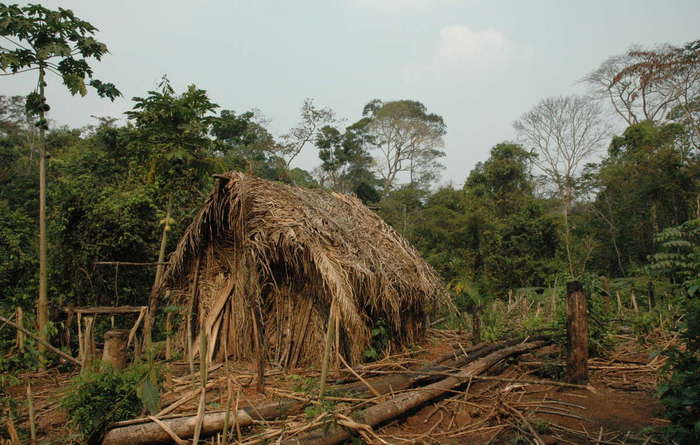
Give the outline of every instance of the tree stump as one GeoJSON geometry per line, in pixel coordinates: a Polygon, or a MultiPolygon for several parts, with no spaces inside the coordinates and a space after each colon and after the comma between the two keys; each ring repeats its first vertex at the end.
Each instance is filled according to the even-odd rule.
{"type": "Polygon", "coordinates": [[[102,359],[103,362],[110,365],[116,369],[122,369],[126,367],[128,359],[127,346],[129,330],[123,329],[115,329],[106,332],[104,336],[104,347],[102,359]]]}
{"type": "Polygon", "coordinates": [[[567,329],[568,349],[566,375],[566,380],[570,383],[583,384],[588,382],[588,370],[587,366],[588,354],[588,331],[586,298],[579,281],[567,282],[567,329]]]}

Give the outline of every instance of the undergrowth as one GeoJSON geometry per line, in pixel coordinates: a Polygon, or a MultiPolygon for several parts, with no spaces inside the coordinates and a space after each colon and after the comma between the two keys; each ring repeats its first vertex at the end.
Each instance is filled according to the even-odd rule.
{"type": "Polygon", "coordinates": [[[85,370],[79,375],[74,377],[62,396],[60,403],[62,408],[68,413],[71,425],[78,431],[85,441],[99,437],[110,423],[135,418],[146,410],[153,414],[158,412],[161,380],[159,368],[151,361],[120,370],[104,365],[100,371],[85,370]]]}

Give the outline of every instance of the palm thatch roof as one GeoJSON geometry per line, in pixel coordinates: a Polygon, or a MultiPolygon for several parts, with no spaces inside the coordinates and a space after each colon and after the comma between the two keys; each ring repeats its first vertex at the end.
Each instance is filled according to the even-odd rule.
{"type": "Polygon", "coordinates": [[[221,174],[210,196],[179,242],[164,274],[162,285],[170,291],[171,299],[183,309],[182,316],[192,332],[183,331],[182,347],[187,343],[186,336],[207,332],[209,358],[221,358],[226,355],[239,359],[251,358],[254,351],[252,337],[256,330],[255,317],[259,317],[270,358],[285,366],[317,362],[331,305],[335,301],[338,336],[335,340],[335,349],[353,362],[361,361],[363,352],[372,344],[372,328],[381,324],[387,332],[391,347],[400,347],[417,341],[426,329],[426,315],[436,308],[449,303],[447,292],[436,273],[402,237],[354,197],[324,190],[299,188],[235,172],[221,174]]]}

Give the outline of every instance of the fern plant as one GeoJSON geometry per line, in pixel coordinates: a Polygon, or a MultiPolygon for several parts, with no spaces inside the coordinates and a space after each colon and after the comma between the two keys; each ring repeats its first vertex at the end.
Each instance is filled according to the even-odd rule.
{"type": "Polygon", "coordinates": [[[670,279],[675,285],[684,285],[700,275],[700,219],[694,219],[677,226],[667,228],[655,235],[655,240],[658,245],[657,253],[649,256],[648,270],[652,273],[660,275],[670,279]]]}

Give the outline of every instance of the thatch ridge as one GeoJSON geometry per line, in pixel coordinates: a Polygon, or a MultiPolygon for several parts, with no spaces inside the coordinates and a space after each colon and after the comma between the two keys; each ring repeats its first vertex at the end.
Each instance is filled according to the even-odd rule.
{"type": "MultiPolygon", "coordinates": [[[[351,339],[347,354],[351,360],[358,361],[371,340],[370,327],[374,320],[381,318],[388,323],[398,344],[410,344],[424,332],[426,313],[441,305],[449,304],[449,299],[439,277],[411,246],[408,242],[355,197],[319,189],[305,189],[265,180],[237,172],[230,172],[222,175],[209,198],[181,239],[163,276],[163,285],[182,300],[187,296],[196,256],[202,256],[202,271],[217,266],[223,271],[217,276],[236,281],[222,298],[239,298],[251,305],[266,303],[252,300],[287,283],[292,287],[304,290],[316,303],[324,306],[325,317],[332,298],[337,302],[341,327],[351,339]]],[[[200,311],[212,309],[200,298],[200,311]]]]}

